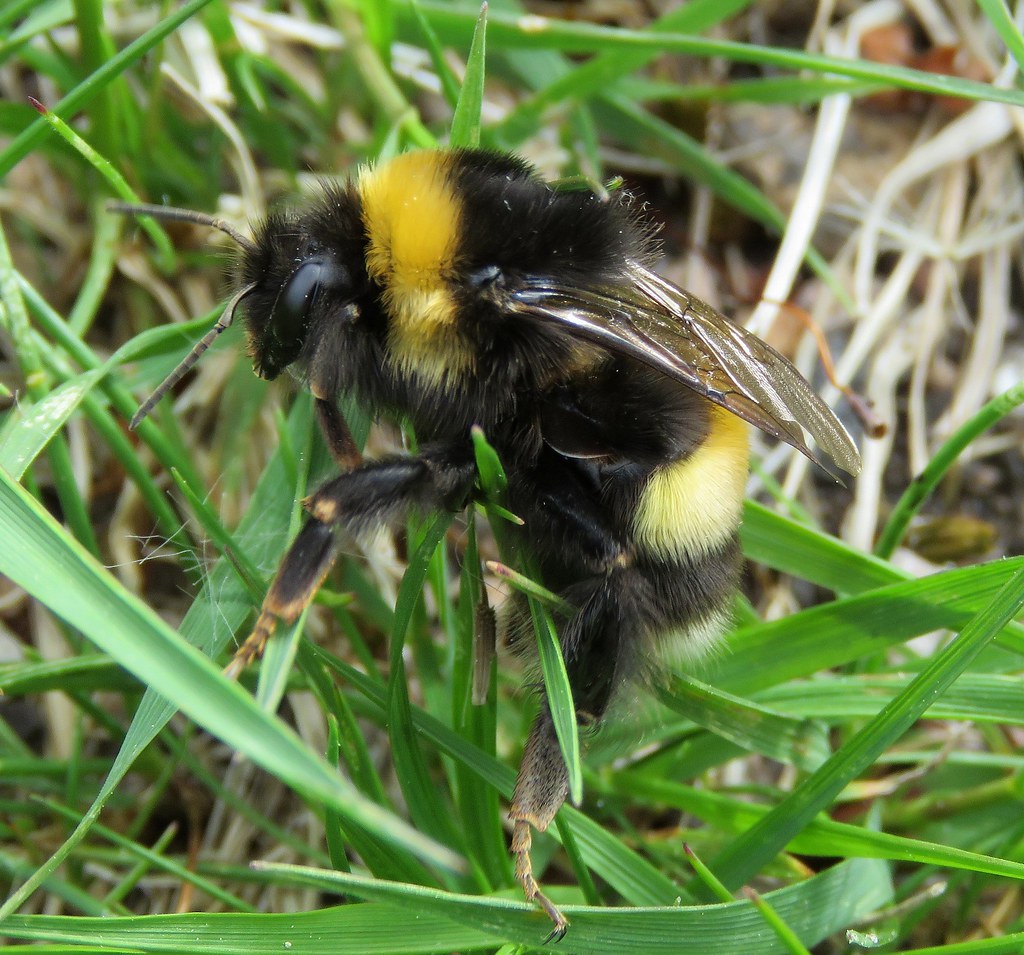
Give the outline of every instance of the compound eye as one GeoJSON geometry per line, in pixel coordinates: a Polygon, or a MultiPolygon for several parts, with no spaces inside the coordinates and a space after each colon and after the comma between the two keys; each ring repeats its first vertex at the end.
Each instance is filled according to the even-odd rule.
{"type": "Polygon", "coordinates": [[[306,260],[293,272],[281,289],[273,308],[270,323],[271,332],[277,344],[287,348],[300,344],[307,328],[312,307],[323,284],[324,277],[330,266],[320,257],[306,260]]]}
{"type": "Polygon", "coordinates": [[[326,294],[345,294],[349,281],[348,272],[326,255],[313,255],[302,261],[283,284],[274,303],[268,323],[266,339],[258,349],[257,370],[262,377],[271,379],[296,359],[301,351],[308,332],[315,303],[326,294]]]}

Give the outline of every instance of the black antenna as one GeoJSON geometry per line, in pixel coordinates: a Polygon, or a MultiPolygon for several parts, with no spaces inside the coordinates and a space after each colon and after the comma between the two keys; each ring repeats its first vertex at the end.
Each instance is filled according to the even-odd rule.
{"type": "MultiPolygon", "coordinates": [[[[216,323],[195,345],[190,352],[163,381],[135,413],[129,424],[130,430],[135,430],[167,392],[177,384],[194,365],[220,334],[232,324],[237,306],[255,287],[254,282],[239,290],[230,300],[216,323]]],[[[252,241],[223,219],[198,211],[154,204],[111,201],[107,203],[107,209],[112,212],[131,215],[147,215],[158,219],[181,221],[217,229],[232,238],[245,252],[252,253],[256,250],[252,241]]]]}
{"type": "Polygon", "coordinates": [[[246,252],[253,252],[255,247],[251,241],[225,220],[199,211],[161,205],[141,203],[137,204],[112,201],[105,206],[109,211],[129,215],[146,215],[165,220],[187,222],[216,229],[228,235],[246,252]]]}
{"type": "Polygon", "coordinates": [[[233,296],[213,327],[197,342],[190,352],[163,381],[135,413],[129,424],[130,430],[134,431],[166,393],[177,384],[194,365],[220,334],[232,324],[236,308],[243,298],[252,292],[256,287],[255,283],[251,283],[240,290],[233,296]]]}

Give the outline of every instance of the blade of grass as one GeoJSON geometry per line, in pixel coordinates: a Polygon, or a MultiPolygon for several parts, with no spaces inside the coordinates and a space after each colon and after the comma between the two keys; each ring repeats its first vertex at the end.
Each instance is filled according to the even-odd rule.
{"type": "MultiPolygon", "coordinates": [[[[665,904],[680,897],[680,888],[655,867],[583,814],[571,807],[563,807],[559,813],[572,827],[588,865],[629,901],[638,905],[665,904]]],[[[428,714],[414,708],[412,714],[414,726],[424,737],[450,757],[457,760],[501,793],[506,799],[511,797],[515,781],[514,773],[491,756],[466,740],[428,714]]],[[[387,693],[383,685],[367,677],[350,665],[318,648],[310,648],[320,659],[369,700],[384,710],[387,693]]]]}
{"type": "Polygon", "coordinates": [[[19,481],[27,469],[65,424],[91,390],[107,371],[105,367],[84,373],[52,390],[36,403],[18,406],[8,417],[0,434],[0,466],[19,481]]]}
{"type": "Polygon", "coordinates": [[[455,923],[441,915],[373,904],[348,904],[314,911],[285,913],[264,912],[256,916],[234,913],[169,915],[147,918],[99,918],[29,915],[12,917],[5,925],[5,936],[70,945],[89,944],[102,937],[102,952],[124,952],[129,955],[145,952],[202,955],[278,955],[309,940],[314,952],[336,955],[424,955],[492,949],[501,942],[495,935],[455,923]]]}
{"type": "Polygon", "coordinates": [[[506,565],[496,561],[488,561],[486,565],[488,570],[507,583],[515,590],[556,611],[566,618],[570,617],[576,612],[576,608],[568,602],[529,577],[514,570],[506,565]]]}
{"type": "Polygon", "coordinates": [[[761,753],[782,762],[790,762],[803,770],[814,770],[827,759],[830,749],[825,725],[816,721],[796,718],[772,710],[714,688],[693,678],[670,675],[657,689],[657,698],[667,707],[714,733],[737,744],[749,751],[761,753]]]}
{"type": "MultiPolygon", "coordinates": [[[[59,849],[21,886],[15,890],[0,909],[0,919],[14,911],[69,855],[86,834],[120,781],[176,711],[177,707],[150,689],[141,702],[108,776],[81,823],[59,849]]],[[[218,654],[252,611],[252,603],[233,569],[223,559],[213,567],[198,598],[193,602],[180,628],[181,636],[211,656],[218,654]]],[[[292,519],[295,507],[294,482],[287,481],[282,456],[279,452],[271,460],[259,482],[249,508],[234,534],[241,547],[257,562],[276,562],[280,555],[280,542],[292,519]]],[[[313,426],[309,395],[300,397],[291,413],[292,429],[307,432],[313,426]]],[[[153,686],[160,685],[162,675],[158,669],[151,673],[153,686]]]]}
{"type": "Polygon", "coordinates": [[[1024,39],[1018,26],[1014,21],[1004,0],[978,0],[978,5],[997,32],[1016,61],[1019,70],[1024,70],[1024,39]]]}
{"type": "Polygon", "coordinates": [[[1018,955],[1024,948],[1024,932],[1016,932],[1003,937],[970,941],[932,947],[905,949],[905,955],[1018,955]]]}
{"type": "MultiPolygon", "coordinates": [[[[485,599],[474,515],[471,510],[467,532],[467,547],[463,556],[457,610],[457,643],[452,684],[452,725],[457,733],[493,759],[496,753],[497,717],[497,657],[493,643],[487,647],[477,646],[483,641],[496,639],[496,632],[477,633],[481,602],[485,599]],[[479,655],[486,679],[486,699],[478,706],[473,697],[479,655]]],[[[473,857],[477,859],[491,886],[511,885],[513,873],[504,833],[498,790],[460,762],[456,762],[455,789],[462,823],[473,857]]],[[[489,625],[485,622],[480,625],[486,630],[489,625]]]]}
{"type": "Polygon", "coordinates": [[[202,725],[314,801],[325,803],[370,829],[387,841],[401,841],[430,861],[458,869],[459,857],[436,845],[364,797],[308,751],[282,722],[265,714],[242,688],[226,679],[207,657],[181,639],[153,612],[125,590],[54,522],[35,500],[0,471],[0,570],[144,681],[159,673],[160,694],[202,725]]]}
{"type": "Polygon", "coordinates": [[[749,500],[744,505],[740,536],[744,552],[749,559],[811,582],[841,595],[855,594],[881,586],[911,579],[911,575],[878,557],[858,551],[836,538],[821,531],[773,512],[762,504],[749,500]]]}
{"type": "MultiPolygon", "coordinates": [[[[73,148],[107,182],[115,196],[128,203],[137,203],[141,200],[124,177],[100,152],[95,149],[53,112],[37,100],[30,99],[31,104],[56,134],[73,148]]],[[[172,243],[165,230],[150,216],[142,216],[139,221],[140,226],[150,237],[157,249],[160,267],[167,270],[172,268],[176,257],[172,243]]]]}
{"type": "MultiPolygon", "coordinates": [[[[25,302],[4,229],[0,226],[0,306],[0,322],[14,341],[16,358],[24,379],[25,391],[33,403],[45,400],[49,387],[48,376],[32,333],[25,302]]],[[[47,448],[53,483],[66,521],[78,540],[94,555],[99,555],[99,546],[89,518],[88,508],[77,485],[71,454],[67,442],[62,434],[55,434],[47,448]]]]}
{"type": "Polygon", "coordinates": [[[732,894],[717,878],[692,849],[689,845],[684,845],[684,851],[690,864],[696,875],[707,888],[712,896],[721,902],[728,903],[735,901],[732,894]]]}
{"type": "MultiPolygon", "coordinates": [[[[104,27],[103,4],[98,0],[76,0],[75,7],[77,34],[81,44],[82,64],[86,72],[96,72],[114,53],[113,45],[104,27]]],[[[88,112],[91,129],[101,149],[106,152],[114,148],[118,135],[117,118],[114,108],[112,83],[101,90],[91,103],[88,112]]]]}
{"type": "MultiPolygon", "coordinates": [[[[635,30],[556,18],[524,17],[514,13],[492,10],[489,17],[489,31],[493,45],[502,49],[557,50],[563,54],[650,52],[657,54],[674,54],[704,58],[721,57],[731,61],[842,76],[935,95],[1024,106],[1024,92],[961,78],[879,62],[813,53],[791,48],[771,47],[673,32],[635,30]]],[[[432,0],[419,0],[420,7],[440,36],[450,42],[466,45],[476,13],[432,0]]],[[[408,4],[398,3],[395,8],[400,17],[409,18],[408,4]]]]}
{"type": "MultiPolygon", "coordinates": [[[[797,684],[784,684],[770,688],[758,694],[758,700],[779,708],[784,711],[834,721],[873,716],[890,699],[905,688],[911,677],[902,672],[890,674],[860,674],[845,676],[826,676],[797,684]]],[[[968,672],[963,674],[951,688],[929,710],[929,718],[1015,725],[1024,723],[1021,678],[1015,673],[1006,675],[968,672]]]]}
{"type": "MultiPolygon", "coordinates": [[[[349,871],[344,842],[348,842],[363,864],[375,877],[413,882],[417,884],[439,886],[439,880],[423,863],[399,847],[382,842],[373,834],[352,824],[335,813],[330,813],[325,820],[328,843],[332,848],[334,868],[349,871]]],[[[338,744],[353,781],[367,796],[390,810],[391,806],[368,749],[367,743],[343,694],[338,692],[325,668],[314,661],[311,654],[299,650],[300,663],[323,701],[326,710],[339,729],[338,744]]]]}
{"type": "Polygon", "coordinates": [[[116,217],[104,214],[102,201],[97,196],[92,205],[91,220],[94,224],[88,267],[67,317],[68,325],[76,335],[83,335],[89,329],[109,288],[119,252],[121,224],[116,217]]]}
{"type": "Polygon", "coordinates": [[[827,96],[844,93],[854,96],[865,96],[879,92],[884,87],[871,82],[829,77],[814,79],[799,77],[770,77],[748,80],[733,80],[725,85],[684,84],[628,76],[619,82],[618,91],[627,98],[646,104],[661,102],[738,102],[749,103],[811,105],[818,103],[827,96]]]}
{"type": "Polygon", "coordinates": [[[720,879],[728,886],[736,887],[748,881],[821,811],[825,810],[842,788],[861,773],[890,745],[901,736],[956,679],[1024,605],[1024,569],[1018,569],[990,603],[964,627],[957,639],[930,661],[922,672],[876,717],[857,733],[824,765],[773,810],[721,853],[712,865],[720,879]]]}
{"type": "MultiPolygon", "coordinates": [[[[630,909],[596,908],[568,905],[563,908],[573,924],[565,941],[567,951],[616,955],[636,951],[677,955],[681,951],[713,951],[718,955],[768,955],[785,950],[752,905],[744,901],[709,906],[630,909]]],[[[524,945],[540,945],[551,930],[544,914],[525,903],[460,895],[297,866],[273,865],[274,871],[302,883],[345,892],[410,910],[437,913],[491,935],[524,945]]],[[[773,906],[803,940],[813,945],[873,905],[888,900],[891,891],[884,867],[866,860],[845,863],[802,882],[766,895],[773,906]]]]}
{"type": "Polygon", "coordinates": [[[568,777],[569,798],[574,805],[579,805],[582,799],[583,783],[577,717],[569,680],[557,632],[549,611],[541,602],[531,597],[529,603],[533,627],[535,632],[549,709],[568,777]]]}
{"type": "MultiPolygon", "coordinates": [[[[151,869],[155,869],[205,892],[233,910],[253,912],[257,909],[240,898],[222,889],[213,881],[190,871],[187,867],[161,855],[107,827],[97,823],[92,827],[95,833],[115,846],[123,849],[129,854],[147,863],[151,869]]],[[[67,820],[77,823],[81,821],[81,816],[70,809],[51,800],[42,800],[51,811],[67,820]]]]}
{"type": "MultiPolygon", "coordinates": [[[[561,752],[567,769],[570,801],[578,805],[582,798],[582,773],[577,720],[572,692],[557,632],[549,612],[541,601],[530,596],[529,605],[542,670],[547,701],[561,752]]],[[[499,505],[503,505],[507,481],[502,463],[480,428],[473,428],[472,435],[478,470],[486,498],[499,505]]],[[[499,520],[491,525],[502,554],[513,553],[512,542],[499,520]]]]}
{"type": "MultiPolygon", "coordinates": [[[[819,857],[874,858],[933,865],[1020,880],[1024,880],[1024,863],[915,838],[891,834],[818,816],[786,844],[786,852],[819,857]]],[[[772,810],[767,806],[655,777],[637,770],[630,770],[616,780],[616,786],[627,792],[641,794],[656,804],[692,814],[708,825],[726,833],[742,834],[763,821],[772,810]]]]}
{"type": "MultiPolygon", "coordinates": [[[[715,662],[715,685],[735,693],[747,693],[847,663],[931,630],[962,628],[1024,564],[1024,558],[1010,558],[977,566],[946,571],[916,580],[899,583],[814,607],[775,621],[759,624],[728,636],[729,652],[715,662]]],[[[1019,654],[1024,649],[1019,638],[1005,631],[998,636],[999,644],[1019,654]]]]}
{"type": "Polygon", "coordinates": [[[415,108],[408,102],[376,48],[368,40],[361,20],[356,12],[343,3],[330,3],[327,9],[333,23],[346,38],[346,43],[364,81],[367,91],[373,98],[381,115],[390,127],[399,132],[411,143],[422,148],[434,148],[437,144],[436,139],[421,121],[415,108]]]}
{"type": "MultiPolygon", "coordinates": [[[[25,16],[33,12],[33,8],[37,6],[39,0],[11,0],[4,10],[0,11],[0,30],[5,30],[25,16]]],[[[24,25],[19,23],[19,29],[24,25]]]]}
{"type": "MultiPolygon", "coordinates": [[[[655,49],[601,53],[545,86],[531,97],[518,104],[503,121],[505,128],[518,128],[524,123],[536,122],[545,109],[572,100],[580,100],[609,90],[621,77],[639,70],[659,54],[655,49]]],[[[670,32],[679,33],[701,33],[750,6],[751,0],[695,0],[682,7],[668,12],[650,24],[644,31],[653,34],[670,32]]]]}
{"type": "Polygon", "coordinates": [[[488,6],[485,1],[481,6],[479,16],[473,32],[463,83],[454,111],[449,134],[450,144],[455,147],[478,147],[480,142],[480,126],[485,77],[486,37],[487,13],[488,6]]]}
{"type": "Polygon", "coordinates": [[[1024,384],[1018,384],[992,399],[950,436],[933,456],[921,474],[913,480],[894,507],[880,535],[874,551],[877,556],[887,560],[902,540],[909,524],[922,505],[972,442],[1024,402],[1024,384]]]}
{"type": "MultiPolygon", "coordinates": [[[[69,118],[90,101],[114,79],[207,5],[211,0],[190,0],[180,8],[100,66],[56,104],[50,107],[51,112],[64,119],[69,118]]],[[[0,178],[4,177],[16,164],[38,146],[49,127],[43,119],[39,118],[14,138],[0,153],[0,178]]]]}
{"type": "Polygon", "coordinates": [[[427,523],[417,547],[412,553],[396,599],[394,624],[389,649],[390,674],[388,684],[388,729],[397,775],[411,813],[419,827],[447,845],[461,845],[462,839],[453,822],[450,807],[446,804],[432,778],[413,726],[403,654],[406,638],[416,605],[422,597],[423,587],[432,556],[443,539],[453,517],[451,513],[438,513],[427,523]]]}
{"type": "Polygon", "coordinates": [[[743,894],[755,907],[769,925],[783,944],[786,951],[794,955],[810,955],[809,951],[801,942],[797,935],[778,914],[766,899],[750,887],[745,887],[743,894]]]}

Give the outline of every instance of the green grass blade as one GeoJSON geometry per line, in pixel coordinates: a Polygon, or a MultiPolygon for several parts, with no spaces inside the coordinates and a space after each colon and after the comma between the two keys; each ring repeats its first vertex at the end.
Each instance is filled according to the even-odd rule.
{"type": "Polygon", "coordinates": [[[445,53],[443,47],[428,20],[423,14],[415,0],[410,0],[409,8],[413,15],[427,50],[430,56],[432,65],[441,85],[443,95],[450,106],[454,110],[460,98],[460,85],[454,73],[445,58],[445,53]]]}
{"type": "MultiPolygon", "coordinates": [[[[51,112],[63,119],[71,117],[119,75],[206,6],[211,0],[190,0],[186,4],[130,44],[103,64],[57,103],[49,108],[51,112]]],[[[13,139],[0,153],[0,178],[4,177],[16,164],[38,146],[49,126],[40,117],[13,139]]]]}
{"type": "MultiPolygon", "coordinates": [[[[750,692],[847,663],[932,630],[962,628],[1024,565],[1024,558],[1008,558],[1002,561],[942,572],[923,578],[891,585],[801,611],[786,618],[745,628],[728,637],[729,652],[714,662],[714,683],[733,692],[750,692]]],[[[1016,634],[1005,631],[998,637],[1001,644],[1019,653],[1023,646],[1016,634]]]]}
{"type": "MultiPolygon", "coordinates": [[[[665,904],[680,897],[680,888],[648,861],[580,812],[570,807],[563,807],[559,815],[570,824],[587,864],[616,890],[633,904],[642,905],[665,904]]],[[[468,742],[435,718],[415,708],[412,712],[413,723],[419,733],[447,755],[457,760],[496,789],[506,798],[511,798],[515,779],[514,773],[487,753],[468,742]]],[[[383,685],[374,681],[346,663],[320,650],[315,650],[322,660],[362,694],[383,708],[386,701],[387,692],[383,685]]]]}
{"type": "MultiPolygon", "coordinates": [[[[270,955],[295,945],[299,939],[315,939],[321,950],[337,955],[405,955],[495,949],[506,935],[499,928],[509,924],[516,932],[536,939],[542,928],[536,914],[521,903],[476,900],[444,893],[428,894],[407,886],[375,883],[353,876],[341,883],[332,879],[331,890],[362,894],[377,888],[399,904],[353,904],[309,912],[273,914],[184,914],[141,919],[119,918],[95,919],[45,915],[14,916],[5,925],[12,938],[82,944],[102,934],[106,946],[120,946],[134,952],[181,951],[182,938],[187,938],[189,951],[198,955],[230,952],[270,955]],[[431,906],[436,900],[444,907],[440,912],[431,906]],[[488,916],[485,922],[477,916],[481,909],[488,916]]],[[[616,953],[640,950],[676,954],[685,946],[686,950],[767,955],[780,951],[760,917],[747,902],[693,909],[670,908],[630,911],[576,908],[572,932],[558,951],[616,953]]],[[[840,928],[888,900],[888,882],[879,863],[859,862],[842,864],[798,886],[768,894],[774,908],[806,937],[818,938],[832,926],[840,928]],[[811,923],[816,906],[829,914],[818,927],[811,923]]],[[[295,881],[305,876],[319,886],[318,873],[283,869],[295,881]]]]}
{"type": "MultiPolygon", "coordinates": [[[[758,912],[747,901],[719,905],[633,909],[596,908],[566,905],[563,910],[572,923],[568,934],[559,944],[559,951],[615,955],[635,951],[676,955],[681,951],[714,951],[716,955],[767,955],[786,951],[758,912]]],[[[443,914],[451,919],[517,944],[539,946],[551,930],[545,915],[526,903],[447,893],[415,886],[374,881],[356,876],[296,866],[274,866],[274,871],[312,885],[344,892],[410,910],[443,914]]],[[[813,944],[889,897],[890,888],[884,866],[867,860],[844,863],[804,882],[767,894],[771,904],[803,941],[813,944]]]]}
{"type": "Polygon", "coordinates": [[[455,108],[451,124],[449,142],[454,147],[477,147],[480,142],[480,127],[485,78],[487,3],[481,5],[479,17],[475,26],[467,59],[464,80],[455,108]]]}
{"type": "Polygon", "coordinates": [[[95,369],[62,384],[36,403],[25,406],[19,405],[6,421],[0,434],[0,467],[16,480],[20,480],[26,470],[60,430],[92,389],[106,373],[106,369],[95,369]]]}
{"type": "Polygon", "coordinates": [[[568,776],[569,798],[575,806],[581,802],[583,789],[578,726],[572,692],[558,636],[550,613],[540,601],[530,598],[529,603],[538,649],[548,706],[568,776]]]}
{"type": "MultiPolygon", "coordinates": [[[[113,193],[124,202],[137,203],[141,200],[124,177],[110,162],[79,135],[56,114],[34,99],[32,104],[55,133],[65,141],[89,163],[107,183],[113,193]]],[[[140,226],[151,239],[159,252],[162,268],[170,270],[175,260],[175,252],[166,231],[150,216],[142,216],[140,220],[140,226]]]]}
{"type": "MultiPolygon", "coordinates": [[[[923,840],[878,831],[817,816],[786,845],[786,851],[805,855],[823,857],[874,858],[940,866],[1024,881],[1024,863],[923,840]]],[[[626,772],[615,783],[627,792],[642,793],[656,803],[692,814],[717,830],[740,835],[763,821],[772,809],[763,805],[635,772],[626,772]]]]}
{"type": "Polygon", "coordinates": [[[992,399],[950,436],[933,456],[921,474],[917,476],[897,502],[875,546],[875,554],[883,558],[889,558],[901,541],[912,519],[951,468],[956,465],[965,449],[977,438],[1004,418],[1024,402],[1024,384],[1019,384],[992,399]]]}
{"type": "MultiPolygon", "coordinates": [[[[222,889],[213,881],[190,871],[183,865],[152,851],[117,832],[99,824],[95,824],[94,829],[97,835],[146,862],[152,870],[166,873],[208,894],[213,898],[235,910],[242,911],[255,911],[254,907],[240,898],[222,889]]],[[[50,800],[45,800],[46,805],[57,815],[73,822],[80,822],[80,817],[69,809],[50,800]]]]}
{"type": "MultiPolygon", "coordinates": [[[[633,30],[554,18],[525,18],[513,13],[492,11],[489,17],[489,28],[492,44],[507,49],[556,50],[562,53],[625,53],[641,51],[702,57],[722,57],[731,61],[835,75],[935,95],[1024,106],[1024,92],[1015,89],[999,88],[981,82],[874,61],[806,52],[797,49],[770,47],[672,32],[664,33],[651,30],[633,30]]],[[[465,46],[471,33],[475,12],[431,0],[419,0],[420,8],[442,38],[465,46]]],[[[403,17],[409,17],[407,4],[398,4],[395,10],[403,17]]]]}
{"type": "Polygon", "coordinates": [[[734,887],[746,882],[819,812],[824,810],[846,784],[865,770],[881,752],[900,737],[956,679],[1024,605],[1024,569],[1018,568],[987,607],[971,620],[952,644],[934,657],[920,674],[873,720],[849,740],[827,763],[757,824],[725,850],[711,865],[723,882],[734,887]]]}
{"type": "MultiPolygon", "coordinates": [[[[267,739],[273,742],[277,758],[298,760],[299,776],[317,778],[338,794],[329,800],[347,799],[349,787],[298,746],[282,725],[263,714],[256,720],[261,729],[254,729],[253,701],[241,689],[221,679],[219,672],[206,658],[192,653],[162,621],[122,590],[113,578],[75,549],[73,563],[66,552],[76,546],[6,475],[0,474],[0,538],[5,540],[0,569],[16,580],[25,575],[25,588],[59,615],[68,615],[87,634],[84,622],[94,629],[97,642],[112,639],[110,649],[129,670],[136,666],[142,679],[151,678],[154,685],[165,687],[165,666],[181,662],[189,676],[203,681],[199,684],[179,675],[176,683],[187,702],[208,714],[214,732],[229,712],[243,722],[228,726],[224,736],[255,732],[245,745],[261,738],[263,728],[269,728],[267,739]],[[197,694],[198,684],[208,688],[212,695],[197,694]],[[120,625],[115,632],[111,622],[116,611],[120,625]],[[224,703],[226,710],[214,705],[215,699],[224,703]]],[[[98,797],[71,839],[0,907],[0,918],[14,910],[51,870],[73,849],[134,760],[176,710],[176,706],[152,692],[137,709],[133,726],[98,797]]],[[[209,578],[207,599],[196,601],[182,625],[182,635],[212,650],[222,645],[251,611],[251,604],[232,570],[222,564],[209,578]]],[[[272,526],[273,508],[269,501],[261,501],[259,488],[249,522],[253,555],[267,548],[266,526],[272,526]]],[[[269,469],[260,485],[264,493],[278,497],[278,511],[287,522],[294,500],[281,485],[281,473],[269,469]]],[[[284,779],[296,777],[294,771],[285,767],[284,779]]],[[[377,809],[370,815],[382,818],[377,809]]]]}
{"type": "Polygon", "coordinates": [[[1024,38],[1017,23],[1015,23],[1004,0],[978,0],[978,4],[996,30],[1017,63],[1019,70],[1024,70],[1024,38]]]}
{"type": "Polygon", "coordinates": [[[280,955],[310,939],[317,955],[415,955],[476,951],[501,944],[494,934],[458,924],[441,915],[372,904],[350,904],[308,912],[263,913],[255,917],[236,913],[170,915],[147,918],[98,918],[58,916],[14,916],[4,924],[6,937],[78,945],[103,939],[102,952],[161,953],[200,955],[280,955]]]}
{"type": "Polygon", "coordinates": [[[744,505],[740,536],[744,552],[749,559],[816,584],[839,594],[855,594],[877,587],[910,579],[910,575],[878,557],[858,551],[836,538],[776,513],[749,499],[744,505]]]}
{"type": "Polygon", "coordinates": [[[441,792],[433,781],[414,729],[403,655],[407,635],[415,609],[422,596],[423,586],[432,557],[451,523],[453,515],[449,513],[438,513],[428,522],[417,547],[412,554],[401,584],[395,606],[395,619],[389,648],[390,668],[387,707],[389,736],[391,741],[392,755],[410,813],[419,826],[439,840],[450,845],[458,845],[461,839],[452,819],[451,808],[441,797],[441,792]]]}
{"type": "MultiPolygon", "coordinates": [[[[544,109],[565,101],[581,99],[606,92],[623,76],[638,70],[659,54],[655,49],[599,54],[557,79],[517,106],[504,121],[505,126],[514,128],[530,115],[539,115],[544,109]]],[[[695,0],[660,17],[647,28],[651,34],[668,32],[685,33],[701,33],[749,6],[752,0],[695,0]]]]}
{"type": "Polygon", "coordinates": [[[159,673],[160,694],[228,743],[317,802],[323,802],[389,840],[404,841],[431,861],[458,868],[459,860],[365,798],[307,750],[284,724],[263,712],[248,693],[224,677],[208,658],[185,642],[158,617],[123,588],[51,519],[36,501],[0,471],[0,570],[59,616],[66,620],[143,681],[159,673]]]}
{"type": "MultiPolygon", "coordinates": [[[[875,715],[883,705],[904,689],[912,677],[902,673],[895,674],[860,674],[844,676],[829,675],[796,684],[783,684],[758,693],[758,700],[789,713],[832,721],[848,720],[875,715]]],[[[969,673],[963,674],[929,710],[929,718],[1015,725],[1024,723],[1023,688],[1019,676],[1015,674],[969,673]]]]}
{"type": "Polygon", "coordinates": [[[757,752],[783,762],[790,762],[802,769],[813,770],[823,763],[831,752],[824,724],[811,720],[795,718],[729,694],[692,678],[672,675],[659,690],[658,698],[666,706],[712,732],[739,745],[748,751],[757,752]]]}

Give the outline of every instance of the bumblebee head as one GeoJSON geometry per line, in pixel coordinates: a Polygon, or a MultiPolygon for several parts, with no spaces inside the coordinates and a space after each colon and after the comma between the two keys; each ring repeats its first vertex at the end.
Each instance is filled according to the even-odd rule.
{"type": "Polygon", "coordinates": [[[219,335],[231,325],[237,308],[243,309],[255,372],[270,381],[300,358],[317,321],[352,321],[360,314],[357,300],[369,286],[365,264],[365,241],[359,198],[350,187],[325,186],[322,200],[301,213],[274,213],[256,228],[251,240],[222,219],[191,210],[140,204],[108,203],[110,211],[193,223],[222,230],[236,242],[241,251],[238,273],[242,283],[217,322],[135,413],[129,426],[134,430],[169,390],[182,379],[219,335]]]}
{"type": "Polygon", "coordinates": [[[244,248],[240,271],[246,290],[242,304],[254,370],[261,377],[270,381],[302,356],[313,327],[319,322],[350,322],[359,316],[358,299],[367,291],[368,283],[364,262],[361,224],[348,194],[341,190],[300,214],[272,214],[259,228],[252,244],[244,248]]]}

